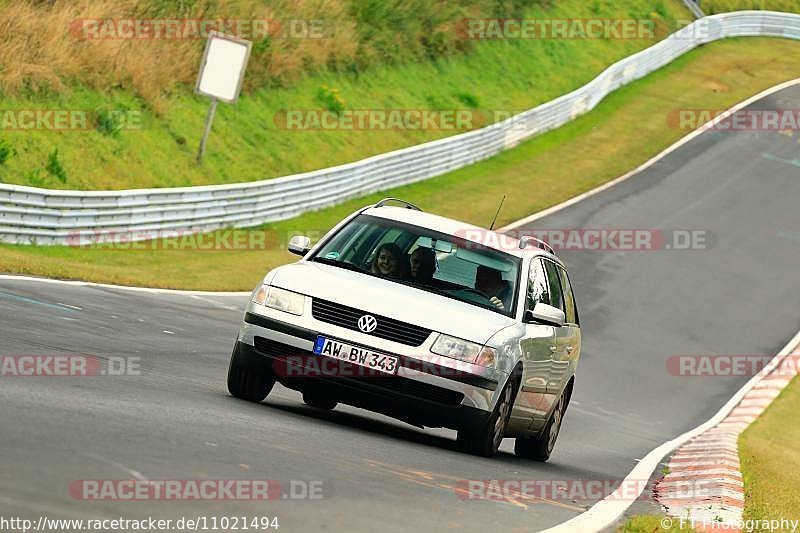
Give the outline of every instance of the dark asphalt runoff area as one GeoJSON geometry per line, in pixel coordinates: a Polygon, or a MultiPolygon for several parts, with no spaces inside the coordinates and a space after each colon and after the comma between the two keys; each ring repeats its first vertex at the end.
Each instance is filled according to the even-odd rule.
{"type": "MultiPolygon", "coordinates": [[[[610,228],[702,231],[709,235],[710,249],[642,251],[565,251],[560,254],[568,264],[582,318],[583,350],[575,392],[554,456],[545,465],[515,458],[512,439],[505,441],[496,459],[476,458],[456,451],[453,431],[422,430],[388,418],[345,406],[328,413],[304,406],[298,394],[278,386],[262,405],[252,404],[229,397],[225,384],[227,364],[247,296],[168,294],[18,280],[0,280],[0,356],[80,354],[101,358],[140,358],[140,375],[79,377],[0,377],[0,517],[100,518],[278,517],[281,532],[330,531],[534,531],[554,525],[581,513],[590,503],[568,501],[460,501],[453,488],[460,479],[612,480],[623,478],[648,451],[710,418],[748,378],[677,377],[667,372],[667,358],[681,354],[776,354],[800,327],[800,138],[781,132],[707,132],[631,179],[530,225],[535,229],[610,228]],[[261,501],[81,501],[70,496],[70,484],[83,479],[234,479],[238,478],[272,479],[303,492],[303,482],[322,482],[323,499],[261,501]]],[[[800,109],[800,88],[793,87],[758,102],[754,107],[800,109]]]]}

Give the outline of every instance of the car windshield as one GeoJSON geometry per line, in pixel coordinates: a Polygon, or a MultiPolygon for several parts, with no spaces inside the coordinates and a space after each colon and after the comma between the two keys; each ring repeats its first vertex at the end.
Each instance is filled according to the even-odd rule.
{"type": "Polygon", "coordinates": [[[521,259],[461,238],[420,227],[367,215],[359,215],[341,229],[311,257],[311,261],[334,265],[407,285],[510,316],[514,314],[521,259]]]}

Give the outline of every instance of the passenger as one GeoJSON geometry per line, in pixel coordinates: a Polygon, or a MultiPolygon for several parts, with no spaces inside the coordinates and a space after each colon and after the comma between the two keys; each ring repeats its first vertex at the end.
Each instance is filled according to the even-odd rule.
{"type": "Polygon", "coordinates": [[[477,267],[475,285],[475,289],[484,294],[497,309],[505,310],[507,306],[507,300],[509,293],[509,285],[503,282],[501,273],[497,270],[486,266],[481,265],[477,267]]]}
{"type": "Polygon", "coordinates": [[[432,249],[423,247],[417,247],[412,253],[410,257],[410,280],[427,286],[431,284],[436,270],[436,258],[435,253],[432,249]]]}
{"type": "Polygon", "coordinates": [[[393,279],[407,279],[408,275],[408,264],[406,260],[407,256],[402,251],[395,243],[385,243],[377,248],[377,250],[371,266],[371,272],[383,276],[393,279]]]}

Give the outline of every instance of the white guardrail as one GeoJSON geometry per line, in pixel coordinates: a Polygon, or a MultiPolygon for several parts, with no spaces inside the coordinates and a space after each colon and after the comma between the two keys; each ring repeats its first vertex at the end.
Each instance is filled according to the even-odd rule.
{"type": "Polygon", "coordinates": [[[0,241],[27,244],[75,244],[114,234],[115,238],[142,239],[164,232],[203,231],[226,227],[246,227],[289,218],[363,195],[431,178],[493,156],[529,138],[560,126],[589,111],[611,92],[660,68],[687,52],[703,44],[728,37],[769,36],[800,39],[800,15],[761,11],[742,11],[711,16],[700,19],[653,46],[613,64],[585,86],[499,123],[477,130],[372,157],[352,163],[301,174],[246,183],[210,186],[112,191],[61,191],[5,184],[0,184],[0,241]]]}

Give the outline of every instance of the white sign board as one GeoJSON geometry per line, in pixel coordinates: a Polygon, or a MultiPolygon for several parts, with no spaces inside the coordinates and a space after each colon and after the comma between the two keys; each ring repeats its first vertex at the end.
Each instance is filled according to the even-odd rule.
{"type": "Polygon", "coordinates": [[[196,86],[195,92],[224,102],[233,103],[237,100],[241,87],[251,47],[252,42],[212,31],[207,42],[196,86]]]}

